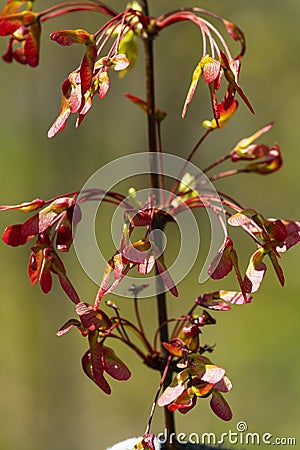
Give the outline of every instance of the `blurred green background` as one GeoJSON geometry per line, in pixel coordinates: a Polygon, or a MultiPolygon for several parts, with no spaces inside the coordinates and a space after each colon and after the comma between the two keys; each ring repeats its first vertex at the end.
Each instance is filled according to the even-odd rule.
{"type": "MultiPolygon", "coordinates": [[[[29,248],[11,249],[2,244],[0,248],[1,255],[0,350],[0,450],[79,449],[102,450],[114,442],[143,433],[159,376],[150,372],[122,347],[118,347],[120,356],[126,358],[133,374],[127,383],[112,382],[113,395],[107,398],[81,371],[80,359],[88,343],[73,331],[60,338],[55,337],[56,330],[74,314],[73,307],[56,284],[52,292],[44,297],[37,286],[30,286],[27,276],[29,248]]],[[[95,170],[112,160],[126,154],[146,150],[146,117],[121,95],[126,91],[144,98],[142,58],[128,77],[120,81],[115,76],[108,95],[102,102],[95,99],[93,108],[77,131],[73,126],[74,120],[70,118],[65,131],[52,140],[47,139],[46,133],[58,113],[61,81],[78,65],[83,50],[79,47],[61,48],[47,38],[50,32],[60,28],[88,28],[91,32],[97,29],[97,15],[80,14],[45,24],[42,40],[41,65],[35,69],[2,63],[0,88],[1,108],[0,134],[1,138],[0,204],[13,204],[39,197],[46,198],[80,189],[95,170]]],[[[300,72],[299,43],[300,4],[298,0],[239,0],[215,1],[154,0],[149,2],[152,14],[157,15],[181,5],[207,7],[235,22],[244,30],[248,43],[246,57],[243,62],[240,82],[257,112],[253,117],[242,103],[236,116],[224,130],[215,132],[193,161],[201,167],[226,152],[238,141],[274,119],[276,125],[263,141],[270,145],[277,139],[283,152],[284,164],[283,170],[269,177],[242,176],[219,183],[218,187],[235,196],[246,206],[262,211],[266,217],[279,217],[299,220],[299,76],[300,72]]],[[[249,432],[270,433],[277,437],[296,437],[300,446],[299,413],[300,390],[299,331],[300,301],[299,248],[293,248],[283,259],[282,263],[286,276],[286,287],[282,290],[270,266],[263,285],[251,305],[215,315],[219,325],[204,329],[203,342],[217,344],[211,360],[225,367],[235,387],[226,397],[235,413],[232,422],[224,423],[213,415],[205,399],[187,416],[176,415],[178,432],[192,433],[236,431],[237,421],[246,421],[249,432]]],[[[185,120],[179,117],[194,66],[199,60],[201,48],[198,31],[192,25],[182,23],[163,32],[155,42],[156,56],[157,99],[159,107],[169,113],[163,127],[163,145],[166,152],[186,156],[200,136],[202,119],[211,118],[207,87],[202,81],[185,120]]],[[[188,279],[180,283],[180,299],[169,298],[170,315],[180,314],[188,309],[194,298],[209,289],[237,288],[233,278],[221,283],[198,286],[197,266],[188,279]]],[[[74,255],[63,258],[82,300],[92,302],[97,289],[80,267],[74,255]]],[[[5,212],[0,215],[1,229],[26,218],[20,213],[5,212]]],[[[154,302],[145,299],[143,313],[151,326],[155,319],[154,302]]],[[[118,300],[122,312],[131,311],[130,299],[118,300]]],[[[159,410],[152,430],[157,433],[163,431],[159,410]]],[[[126,2],[110,1],[112,6],[121,11],[126,2]]],[[[109,233],[109,221],[102,223],[101,234],[109,233]]],[[[0,50],[5,51],[6,39],[2,38],[0,50]]],[[[241,239],[241,245],[249,250],[250,246],[241,239]]],[[[241,256],[241,265],[247,264],[246,257],[241,256]]]]}

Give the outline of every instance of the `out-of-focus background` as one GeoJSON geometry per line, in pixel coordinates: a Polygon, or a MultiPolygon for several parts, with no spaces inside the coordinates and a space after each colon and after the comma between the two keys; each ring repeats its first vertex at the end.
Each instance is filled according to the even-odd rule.
{"type": "MultiPolygon", "coordinates": [[[[159,377],[144,367],[122,347],[118,347],[119,355],[126,359],[134,374],[127,383],[111,382],[114,394],[108,398],[82,373],[80,361],[88,343],[73,331],[60,338],[55,336],[57,329],[75,313],[73,307],[56,283],[50,295],[42,295],[38,286],[30,286],[27,276],[29,247],[12,249],[2,244],[0,248],[1,299],[0,304],[0,450],[78,449],[101,450],[117,441],[143,433],[159,377]]],[[[1,181],[0,204],[13,204],[38,197],[47,198],[80,189],[93,172],[110,161],[123,155],[146,150],[146,117],[121,95],[126,91],[144,98],[142,55],[135,69],[121,81],[113,77],[111,89],[103,101],[95,99],[93,108],[77,131],[71,117],[65,130],[52,140],[47,139],[46,133],[59,111],[61,82],[78,64],[82,54],[82,47],[62,48],[47,39],[51,31],[62,28],[86,28],[93,32],[97,27],[97,15],[75,14],[71,17],[46,23],[43,30],[40,67],[34,69],[1,63],[0,177],[1,181]]],[[[214,134],[193,161],[202,168],[215,158],[224,154],[239,140],[271,121],[275,121],[274,129],[262,140],[269,145],[278,140],[283,153],[284,165],[281,171],[268,177],[242,176],[227,180],[217,186],[240,199],[243,205],[262,211],[266,217],[279,217],[299,220],[299,76],[300,72],[299,43],[300,4],[298,0],[251,0],[203,1],[149,0],[152,15],[157,15],[183,5],[209,8],[238,24],[246,32],[247,52],[242,67],[240,82],[255,108],[254,117],[241,102],[237,115],[225,129],[214,134]]],[[[269,264],[266,279],[251,305],[233,308],[232,312],[215,314],[218,325],[204,328],[203,343],[217,344],[211,360],[225,367],[235,387],[226,397],[235,413],[231,423],[224,423],[211,413],[207,400],[202,400],[188,416],[177,415],[177,431],[186,433],[235,432],[238,421],[246,421],[249,432],[270,433],[276,438],[300,437],[299,429],[300,373],[299,350],[300,333],[299,329],[300,305],[299,248],[294,248],[281,259],[286,276],[286,287],[282,290],[269,264]]],[[[202,119],[211,118],[207,86],[201,81],[186,119],[180,119],[181,109],[194,67],[199,60],[201,49],[198,30],[190,24],[182,23],[165,30],[155,42],[157,93],[158,106],[169,113],[163,127],[163,145],[166,152],[186,156],[200,136],[202,119]]],[[[234,279],[205,286],[197,284],[197,266],[189,278],[180,283],[180,299],[168,298],[171,314],[180,314],[188,309],[194,298],[206,290],[237,287],[234,279]]],[[[74,255],[70,254],[63,259],[82,300],[92,302],[97,288],[84,273],[74,255]]],[[[3,212],[0,216],[1,227],[26,220],[23,213],[3,212]]],[[[149,327],[153,326],[155,315],[153,299],[145,299],[143,313],[149,327]]],[[[152,430],[157,433],[164,431],[159,411],[152,430]]],[[[117,299],[122,311],[131,310],[130,299],[117,299]]],[[[125,1],[110,1],[111,5],[120,11],[126,5],[125,1]]],[[[109,222],[104,220],[100,234],[109,232],[109,222]]],[[[238,238],[248,251],[253,248],[238,234],[238,238]]],[[[48,1],[35,5],[37,9],[54,3],[48,1]]],[[[6,39],[2,38],[0,50],[5,51],[6,39]]],[[[245,256],[241,256],[242,268],[247,264],[245,256]]]]}

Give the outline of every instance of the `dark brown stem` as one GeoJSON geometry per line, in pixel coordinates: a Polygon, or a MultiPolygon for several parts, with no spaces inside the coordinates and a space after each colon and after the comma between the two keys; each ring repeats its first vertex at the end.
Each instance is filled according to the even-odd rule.
{"type": "Polygon", "coordinates": [[[244,173],[246,171],[243,169],[234,169],[230,170],[214,175],[209,178],[210,181],[215,181],[219,179],[235,175],[240,173],[244,173]]]}
{"type": "Polygon", "coordinates": [[[148,1],[146,0],[140,0],[141,5],[142,7],[143,13],[145,16],[149,16],[148,1]]]}
{"type": "Polygon", "coordinates": [[[159,189],[159,168],[157,162],[158,151],[157,138],[157,121],[155,115],[155,104],[154,81],[154,70],[153,47],[153,37],[148,35],[144,40],[145,54],[145,61],[146,83],[146,92],[148,109],[147,113],[148,131],[148,146],[150,161],[150,168],[151,188],[155,190],[155,189],[159,189]]]}
{"type": "Polygon", "coordinates": [[[204,173],[206,173],[212,169],[216,167],[223,162],[229,159],[230,158],[230,154],[228,154],[226,155],[221,157],[217,160],[215,161],[204,169],[203,170],[204,173]]]}
{"type": "MultiPolygon", "coordinates": [[[[148,147],[150,159],[150,176],[151,186],[154,196],[157,197],[157,190],[161,188],[160,183],[158,156],[160,150],[159,145],[157,120],[155,116],[155,95],[154,72],[153,37],[154,36],[148,33],[144,38],[145,64],[146,90],[146,95],[148,108],[147,115],[148,137],[148,147]]],[[[163,342],[168,342],[168,326],[167,322],[168,318],[166,300],[165,288],[156,268],[157,282],[157,302],[158,320],[160,331],[161,352],[166,366],[167,364],[168,356],[166,351],[162,345],[163,342]]],[[[174,414],[165,407],[164,409],[165,423],[165,427],[167,431],[167,436],[175,436],[175,431],[174,414]]],[[[159,229],[163,232],[166,222],[162,215],[158,212],[154,217],[152,225],[152,229],[159,229]]],[[[165,389],[170,383],[172,379],[172,371],[170,368],[164,376],[163,385],[165,389]]],[[[148,4],[146,0],[141,1],[144,15],[149,16],[148,4]]],[[[168,437],[167,444],[168,450],[175,450],[177,443],[171,443],[168,437]]],[[[159,198],[154,199],[156,205],[158,204],[159,198]]],[[[160,248],[159,241],[155,244],[160,248]]]]}

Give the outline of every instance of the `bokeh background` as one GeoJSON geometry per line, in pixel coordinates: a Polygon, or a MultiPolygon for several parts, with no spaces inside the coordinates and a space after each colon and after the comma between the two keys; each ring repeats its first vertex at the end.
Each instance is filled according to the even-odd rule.
{"type": "MultiPolygon", "coordinates": [[[[88,343],[73,331],[58,339],[54,333],[67,319],[74,316],[73,306],[55,283],[53,291],[44,297],[37,286],[30,286],[27,276],[29,248],[11,249],[2,244],[0,248],[0,282],[1,290],[0,313],[0,450],[80,450],[102,450],[112,443],[143,432],[158,380],[157,375],[150,372],[121,346],[119,351],[134,373],[127,383],[112,382],[113,396],[107,397],[82,373],[80,359],[88,343]]],[[[97,29],[97,15],[78,14],[46,24],[43,30],[41,64],[37,69],[1,63],[0,90],[1,106],[0,139],[0,204],[13,204],[39,197],[45,199],[79,189],[94,171],[108,162],[125,154],[146,150],[146,118],[121,95],[126,91],[144,98],[142,59],[128,77],[120,81],[114,76],[109,94],[102,102],[95,99],[93,108],[77,131],[70,117],[65,131],[49,141],[46,134],[59,110],[61,82],[78,64],[82,51],[81,47],[63,48],[48,40],[49,32],[61,28],[86,28],[92,31],[97,29]]],[[[241,102],[238,114],[224,130],[214,134],[193,161],[201,167],[229,150],[237,141],[274,119],[275,125],[264,141],[269,144],[278,139],[284,158],[283,170],[269,177],[241,176],[217,185],[238,198],[246,207],[253,207],[268,217],[281,217],[299,220],[299,76],[300,72],[299,43],[300,4],[298,0],[239,0],[215,1],[151,0],[150,5],[153,16],[185,4],[210,8],[238,24],[246,34],[248,45],[240,80],[256,111],[253,117],[241,102]]],[[[187,416],[177,416],[178,432],[194,433],[236,431],[237,421],[246,421],[249,432],[270,433],[277,437],[296,437],[300,446],[299,411],[300,392],[299,331],[300,302],[299,248],[293,248],[282,260],[287,286],[282,290],[270,266],[264,283],[252,304],[216,315],[218,326],[204,329],[203,341],[217,346],[211,359],[225,367],[235,387],[226,397],[235,413],[231,423],[223,423],[210,412],[208,402],[204,400],[187,416]]],[[[211,117],[207,87],[201,82],[186,119],[182,121],[180,113],[192,71],[199,58],[201,49],[198,31],[191,25],[183,23],[163,32],[155,44],[158,106],[169,113],[163,127],[163,145],[166,152],[186,156],[200,135],[202,120],[211,117]]],[[[203,290],[237,287],[233,278],[218,285],[198,286],[198,267],[180,285],[180,299],[168,298],[170,314],[181,314],[203,290]]],[[[64,255],[70,276],[83,300],[92,302],[97,288],[84,273],[74,255],[64,255]]],[[[143,300],[143,313],[149,328],[154,325],[155,315],[153,299],[143,300]]],[[[25,219],[21,213],[5,212],[0,215],[1,228],[25,219]]],[[[152,430],[157,433],[164,431],[159,410],[152,430]]],[[[130,300],[117,300],[123,312],[131,310],[130,300]]],[[[109,232],[109,220],[99,223],[100,234],[109,232]]],[[[111,1],[111,6],[121,10],[127,2],[111,1]]],[[[238,233],[240,245],[251,249],[238,233]]],[[[0,51],[4,53],[6,42],[4,38],[0,43],[0,51]]],[[[246,267],[246,257],[241,256],[241,266],[246,267]]],[[[35,7],[54,4],[49,1],[35,7]]]]}

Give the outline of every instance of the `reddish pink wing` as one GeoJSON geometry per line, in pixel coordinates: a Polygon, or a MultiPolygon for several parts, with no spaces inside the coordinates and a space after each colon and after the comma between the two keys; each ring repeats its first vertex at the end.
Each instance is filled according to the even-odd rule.
{"type": "Polygon", "coordinates": [[[211,408],[216,415],[220,418],[225,421],[228,421],[232,419],[232,412],[229,405],[228,404],[222,395],[218,392],[214,391],[212,395],[212,397],[210,403],[211,408]]]}
{"type": "Polygon", "coordinates": [[[40,43],[41,27],[40,25],[37,21],[36,23],[30,26],[30,31],[27,37],[26,36],[25,46],[24,51],[25,49],[25,54],[26,60],[29,66],[34,67],[38,66],[39,60],[39,53],[40,43]]]}
{"type": "Polygon", "coordinates": [[[118,380],[127,380],[130,378],[131,374],[130,370],[128,368],[123,361],[121,361],[112,349],[108,347],[103,347],[104,351],[104,368],[107,373],[115,379],[118,380]]]}

